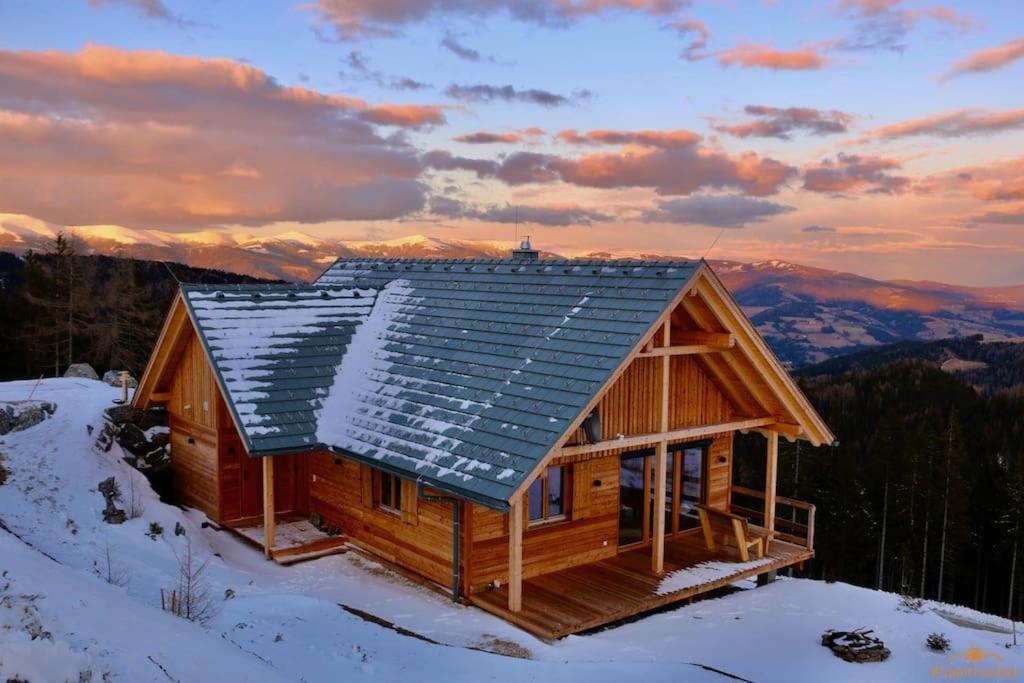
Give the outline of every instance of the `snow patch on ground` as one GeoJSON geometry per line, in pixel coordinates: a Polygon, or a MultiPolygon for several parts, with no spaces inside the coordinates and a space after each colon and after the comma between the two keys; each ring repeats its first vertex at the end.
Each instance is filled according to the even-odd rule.
{"type": "MultiPolygon", "coordinates": [[[[126,465],[118,445],[107,454],[92,447],[105,409],[121,390],[84,378],[42,381],[35,397],[58,404],[55,416],[34,428],[0,437],[0,451],[11,474],[0,490],[0,520],[10,531],[0,531],[0,681],[17,674],[32,681],[76,681],[87,671],[94,681],[255,681],[553,681],[686,681],[728,683],[734,676],[760,683],[932,681],[931,667],[946,664],[946,658],[926,650],[925,639],[930,632],[945,632],[956,655],[974,647],[999,655],[1003,667],[1024,669],[1022,653],[1004,647],[1010,636],[977,628],[977,623],[1005,624],[996,617],[946,605],[916,613],[900,612],[898,596],[840,584],[781,578],[775,584],[669,610],[600,632],[547,644],[478,609],[459,605],[353,552],[282,568],[231,534],[206,526],[204,515],[161,503],[140,474],[126,465]],[[177,581],[177,559],[189,541],[198,558],[209,561],[206,580],[216,613],[205,626],[161,612],[158,592],[177,581]],[[871,627],[894,653],[886,663],[857,665],[841,661],[818,643],[825,629],[851,629],[871,627]],[[113,475],[126,499],[135,496],[139,516],[115,527],[102,522],[103,500],[95,485],[113,475]],[[394,624],[395,630],[358,617],[341,604],[394,624]],[[960,615],[969,626],[953,623],[933,611],[940,608],[960,615]],[[531,660],[479,651],[478,647],[497,651],[528,652],[531,660]],[[164,527],[163,535],[147,536],[152,521],[164,527]],[[401,634],[402,628],[428,640],[401,634]],[[178,523],[186,534],[173,534],[178,523]]],[[[25,397],[33,382],[0,383],[0,401],[25,397]]]]}

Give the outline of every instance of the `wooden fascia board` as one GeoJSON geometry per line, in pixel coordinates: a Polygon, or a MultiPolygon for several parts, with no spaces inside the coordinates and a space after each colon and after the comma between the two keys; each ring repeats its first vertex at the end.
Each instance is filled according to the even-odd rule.
{"type": "Polygon", "coordinates": [[[522,497],[534,480],[560,452],[565,441],[575,432],[590,413],[600,402],[619,378],[642,351],[654,334],[664,329],[664,325],[678,305],[693,289],[701,274],[709,268],[703,261],[694,273],[658,317],[640,337],[637,343],[577,416],[568,426],[561,436],[555,441],[555,445],[550,449],[513,493],[511,498],[522,497]]]}
{"type": "Polygon", "coordinates": [[[779,421],[775,416],[765,417],[694,426],[665,431],[612,439],[591,444],[563,447],[558,454],[562,457],[569,457],[625,448],[641,448],[658,444],[663,442],[693,439],[740,430],[749,430],[774,425],[779,421]]]}
{"type": "Polygon", "coordinates": [[[835,438],[831,431],[772,351],[714,272],[709,268],[702,272],[701,283],[706,283],[715,297],[705,297],[705,301],[720,318],[727,317],[737,339],[737,345],[745,350],[756,368],[763,374],[796,421],[803,426],[809,440],[817,445],[833,443],[835,438]]]}
{"type": "Polygon", "coordinates": [[[179,289],[174,298],[166,316],[156,343],[153,348],[148,362],[132,400],[132,406],[141,409],[148,408],[151,402],[151,396],[167,368],[168,363],[172,355],[173,347],[180,341],[186,315],[182,293],[179,289]]]}

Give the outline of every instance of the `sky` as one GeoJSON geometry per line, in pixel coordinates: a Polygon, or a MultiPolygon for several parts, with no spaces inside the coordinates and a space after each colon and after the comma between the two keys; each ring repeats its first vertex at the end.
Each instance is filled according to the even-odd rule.
{"type": "Polygon", "coordinates": [[[560,253],[670,254],[754,261],[780,259],[889,279],[925,279],[969,285],[1024,284],[1024,4],[1015,2],[906,2],[899,0],[291,0],[251,2],[172,0],[4,0],[0,5],[0,213],[66,226],[107,225],[185,233],[208,231],[269,235],[294,230],[333,240],[380,240],[422,234],[448,239],[510,240],[529,234],[537,247],[560,253]]]}

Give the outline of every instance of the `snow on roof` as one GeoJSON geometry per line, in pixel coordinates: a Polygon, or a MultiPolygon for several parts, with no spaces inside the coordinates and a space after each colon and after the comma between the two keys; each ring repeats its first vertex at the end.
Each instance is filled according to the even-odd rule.
{"type": "Polygon", "coordinates": [[[502,508],[696,272],[700,262],[659,262],[460,260],[348,260],[337,261],[313,286],[185,287],[185,293],[253,456],[326,447],[490,506],[502,508]]]}

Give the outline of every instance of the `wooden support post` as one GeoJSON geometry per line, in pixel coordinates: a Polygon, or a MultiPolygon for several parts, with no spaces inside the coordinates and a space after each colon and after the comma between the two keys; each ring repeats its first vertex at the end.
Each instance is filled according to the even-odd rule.
{"type": "Polygon", "coordinates": [[[519,612],[522,607],[522,560],[523,514],[522,499],[518,498],[510,501],[509,516],[509,558],[508,609],[512,612],[519,612]]]}
{"type": "MultiPolygon", "coordinates": [[[[653,516],[652,571],[656,574],[663,573],[664,567],[666,479],[667,475],[667,440],[662,440],[657,445],[654,472],[655,484],[653,516]]],[[[662,372],[660,405],[661,409],[660,420],[660,431],[667,434],[669,426],[670,373],[671,357],[667,355],[661,357],[662,372]]],[[[664,322],[663,335],[663,342],[665,349],[671,345],[671,325],[670,318],[664,322]]]]}
{"type": "Polygon", "coordinates": [[[263,511],[265,535],[264,542],[265,555],[269,560],[272,556],[272,551],[275,541],[274,471],[273,458],[265,455],[262,459],[263,475],[263,498],[264,504],[263,511]]]}
{"type": "Polygon", "coordinates": [[[769,533],[773,533],[775,526],[776,492],[778,457],[778,432],[774,431],[766,432],[767,445],[764,509],[764,527],[769,533]]]}
{"type": "Polygon", "coordinates": [[[653,510],[653,517],[652,570],[655,574],[663,574],[664,568],[666,479],[667,469],[667,442],[658,443],[656,452],[654,473],[655,481],[655,490],[653,510]]]}

